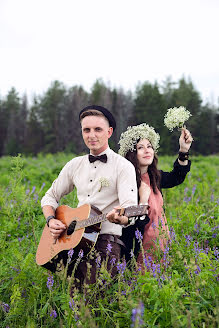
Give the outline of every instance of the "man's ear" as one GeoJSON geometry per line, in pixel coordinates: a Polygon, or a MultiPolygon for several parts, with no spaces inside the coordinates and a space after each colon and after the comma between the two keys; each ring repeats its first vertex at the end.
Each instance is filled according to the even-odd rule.
{"type": "Polygon", "coordinates": [[[109,127],[108,132],[108,138],[110,138],[112,136],[113,132],[113,128],[111,127],[109,127]]]}

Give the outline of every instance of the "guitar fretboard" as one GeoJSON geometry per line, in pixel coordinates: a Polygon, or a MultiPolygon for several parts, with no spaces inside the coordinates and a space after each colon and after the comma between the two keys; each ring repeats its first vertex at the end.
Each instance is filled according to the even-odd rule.
{"type": "Polygon", "coordinates": [[[103,215],[98,215],[91,217],[90,218],[78,221],[77,222],[75,228],[75,230],[79,230],[79,229],[91,226],[96,224],[99,223],[103,222],[107,220],[106,215],[107,214],[101,214],[103,215]]]}
{"type": "MultiPolygon", "coordinates": [[[[75,230],[80,230],[78,229],[84,228],[103,222],[107,220],[106,215],[108,214],[103,214],[99,215],[96,215],[92,217],[82,220],[78,220],[76,219],[77,222],[76,223],[75,230]]],[[[146,214],[147,212],[147,205],[140,205],[136,206],[131,206],[123,210],[122,215],[126,215],[128,217],[132,217],[146,214]]],[[[118,212],[120,211],[119,209],[118,212]]]]}

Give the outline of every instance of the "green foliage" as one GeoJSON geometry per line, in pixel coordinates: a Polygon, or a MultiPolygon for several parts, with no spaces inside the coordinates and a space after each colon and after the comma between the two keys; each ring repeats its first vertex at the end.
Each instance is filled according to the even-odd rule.
{"type": "MultiPolygon", "coordinates": [[[[3,157],[0,161],[0,210],[1,222],[0,241],[1,245],[0,260],[0,327],[7,327],[125,327],[217,327],[219,323],[218,302],[219,289],[218,284],[218,209],[219,195],[218,172],[219,159],[215,156],[204,157],[200,156],[193,158],[191,171],[182,185],[163,191],[166,215],[171,235],[171,241],[165,253],[158,256],[163,260],[157,263],[145,264],[141,271],[137,269],[134,257],[129,268],[123,260],[118,267],[118,276],[112,280],[104,263],[100,266],[97,282],[92,286],[85,286],[85,294],[74,289],[72,298],[69,293],[71,286],[71,280],[65,278],[64,273],[51,276],[47,270],[37,266],[35,262],[36,249],[45,223],[40,206],[40,200],[65,163],[71,159],[71,155],[59,153],[55,155],[39,154],[37,158],[13,157],[3,157]],[[51,283],[51,289],[47,287],[49,278],[51,283]]],[[[171,170],[174,158],[165,156],[159,158],[159,166],[164,170],[171,170]]],[[[62,202],[76,207],[77,201],[75,192],[66,197],[62,202]]]]}

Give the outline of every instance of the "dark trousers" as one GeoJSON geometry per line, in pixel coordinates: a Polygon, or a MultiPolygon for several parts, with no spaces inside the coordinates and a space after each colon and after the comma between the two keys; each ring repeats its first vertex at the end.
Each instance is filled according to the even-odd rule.
{"type": "Polygon", "coordinates": [[[87,258],[82,259],[79,263],[74,273],[75,281],[74,286],[81,289],[84,283],[87,284],[92,284],[96,282],[97,273],[98,269],[104,260],[107,267],[108,272],[110,272],[112,279],[116,275],[117,271],[117,263],[120,258],[122,241],[120,240],[118,236],[112,235],[103,234],[99,236],[95,246],[95,251],[90,255],[88,254],[87,258]]]}

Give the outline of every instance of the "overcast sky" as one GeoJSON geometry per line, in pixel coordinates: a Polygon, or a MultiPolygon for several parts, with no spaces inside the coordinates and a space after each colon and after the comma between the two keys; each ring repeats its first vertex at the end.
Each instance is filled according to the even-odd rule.
{"type": "Polygon", "coordinates": [[[126,90],[134,90],[137,84],[146,80],[152,83],[156,80],[160,83],[165,80],[167,76],[171,76],[173,81],[178,81],[181,76],[191,77],[196,88],[201,94],[202,100],[216,103],[219,95],[219,0],[0,0],[0,96],[4,97],[13,85],[20,94],[26,92],[30,98],[35,93],[40,94],[48,88],[51,82],[56,79],[63,82],[66,86],[81,85],[88,91],[97,78],[102,78],[105,83],[110,82],[111,86],[122,87],[126,90]]]}

